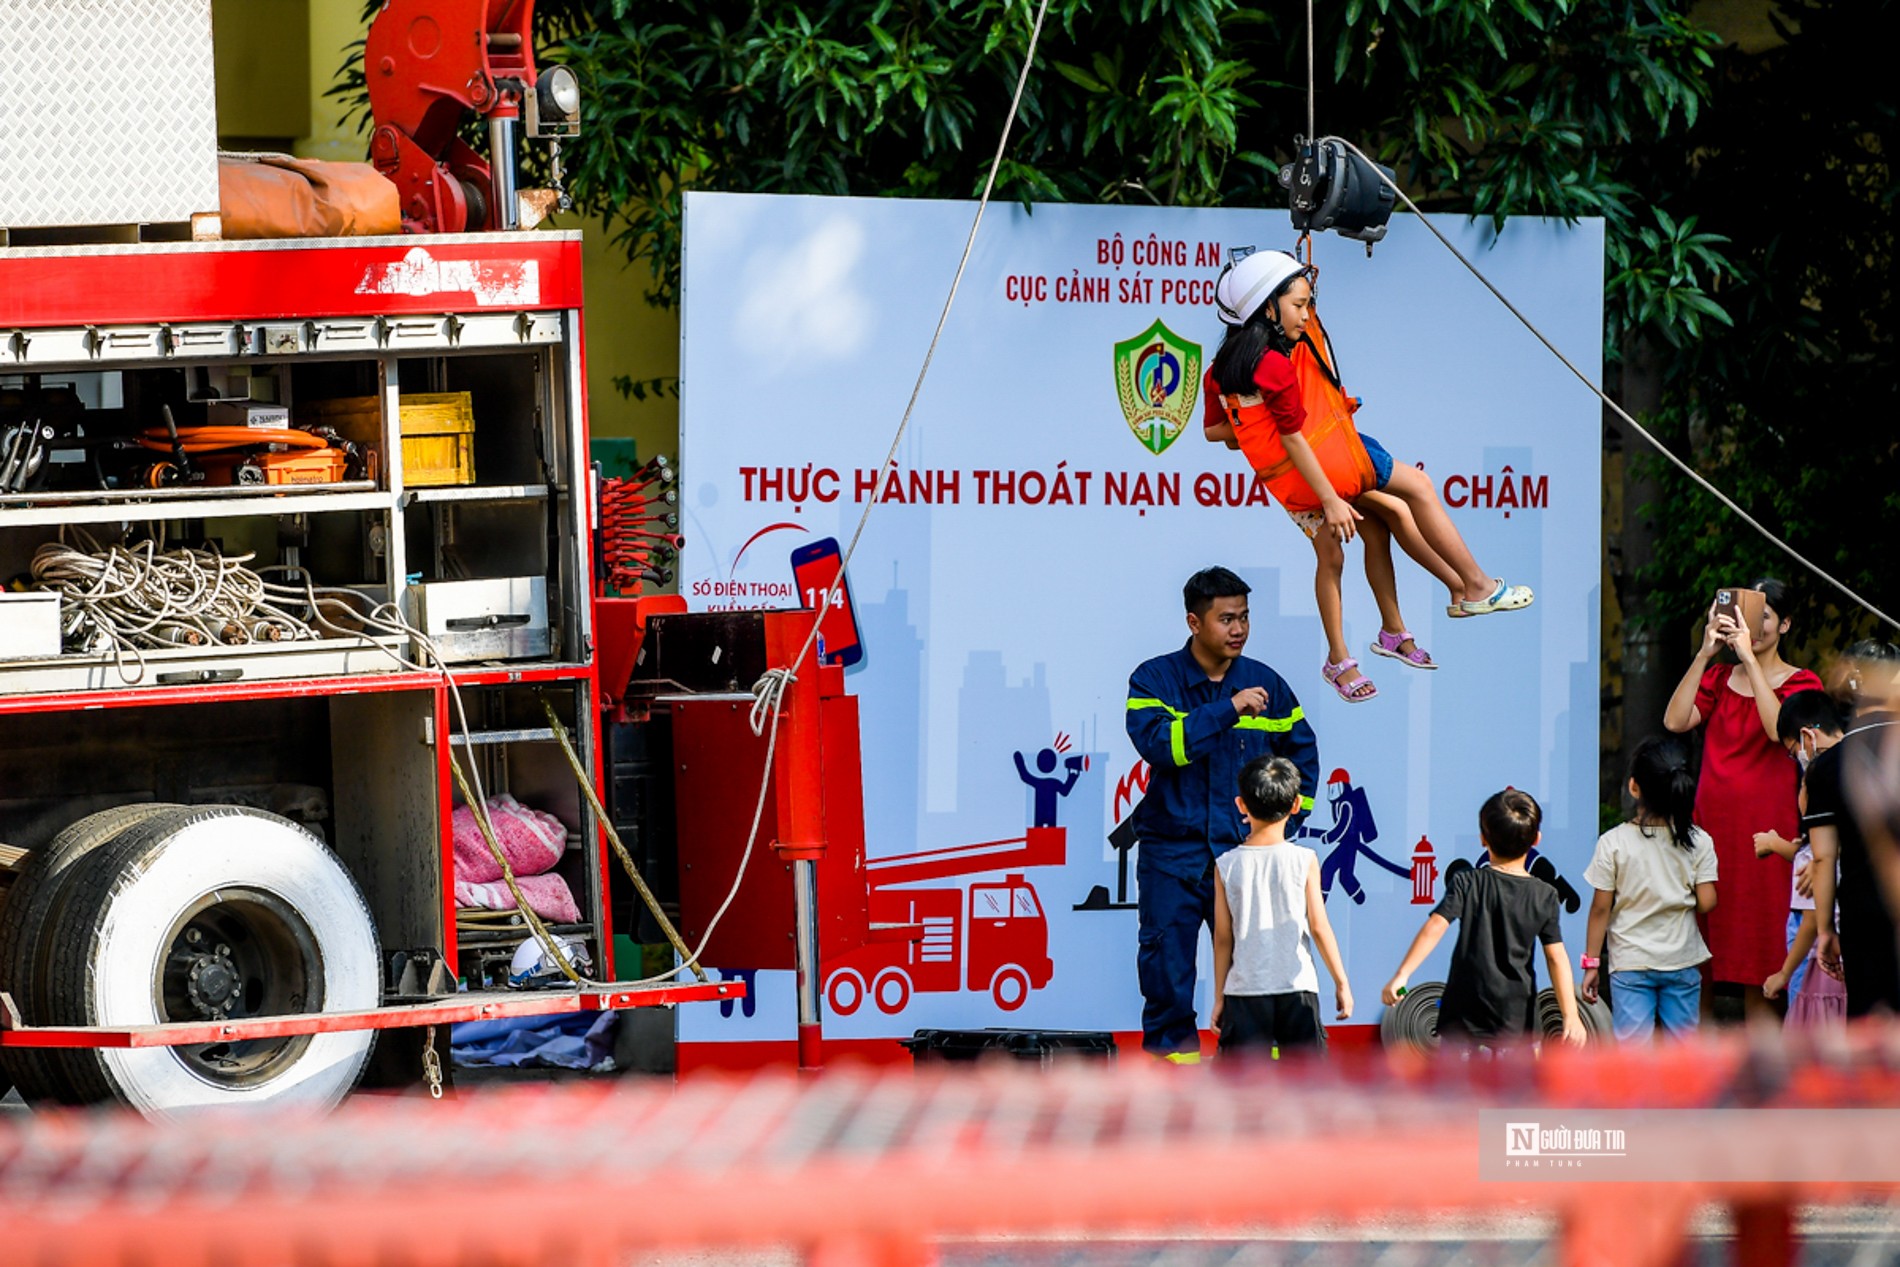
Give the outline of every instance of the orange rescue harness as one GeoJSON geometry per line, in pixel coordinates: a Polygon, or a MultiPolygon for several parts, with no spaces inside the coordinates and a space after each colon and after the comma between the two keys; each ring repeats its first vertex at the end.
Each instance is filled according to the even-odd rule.
{"type": "MultiPolygon", "coordinates": [[[[1329,340],[1314,313],[1290,358],[1306,415],[1302,432],[1334,490],[1349,503],[1376,487],[1374,467],[1351,419],[1356,406],[1343,392],[1329,340]]],[[[1242,450],[1271,495],[1291,511],[1317,511],[1322,502],[1293,465],[1262,396],[1224,394],[1221,399],[1242,450]]]]}

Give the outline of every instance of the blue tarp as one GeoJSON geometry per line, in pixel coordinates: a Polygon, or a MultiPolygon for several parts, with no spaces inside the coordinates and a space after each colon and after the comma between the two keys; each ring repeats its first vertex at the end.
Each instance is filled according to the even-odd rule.
{"type": "Polygon", "coordinates": [[[611,1058],[618,1013],[608,1012],[497,1019],[462,1023],[452,1026],[451,1062],[458,1067],[521,1067],[548,1066],[572,1069],[595,1069],[611,1058]]]}

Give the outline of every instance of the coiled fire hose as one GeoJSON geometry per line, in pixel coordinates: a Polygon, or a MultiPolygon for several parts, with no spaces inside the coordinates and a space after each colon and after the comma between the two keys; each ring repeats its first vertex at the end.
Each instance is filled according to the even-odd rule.
{"type": "MultiPolygon", "coordinates": [[[[1587,1043],[1614,1042],[1613,1020],[1608,1005],[1600,998],[1593,1003],[1585,1000],[1579,994],[1577,1001],[1579,1016],[1585,1030],[1587,1043]]],[[[1553,988],[1545,988],[1536,995],[1536,1023],[1541,1036],[1548,1041],[1561,1040],[1563,1032],[1562,1011],[1553,988]]]]}
{"type": "Polygon", "coordinates": [[[1443,982],[1427,982],[1414,985],[1400,998],[1398,1003],[1386,1009],[1380,1020],[1380,1034],[1382,1045],[1389,1049],[1404,1047],[1423,1052],[1434,1052],[1439,1046],[1438,1026],[1439,1006],[1444,990],[1443,982]]]}

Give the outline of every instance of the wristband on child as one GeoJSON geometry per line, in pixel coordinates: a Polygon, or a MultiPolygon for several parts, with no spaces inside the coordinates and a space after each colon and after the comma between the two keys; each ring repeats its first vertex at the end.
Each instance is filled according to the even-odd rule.
{"type": "Polygon", "coordinates": [[[1586,971],[1600,968],[1601,961],[1599,957],[1586,954],[1580,955],[1580,965],[1586,971]]]}

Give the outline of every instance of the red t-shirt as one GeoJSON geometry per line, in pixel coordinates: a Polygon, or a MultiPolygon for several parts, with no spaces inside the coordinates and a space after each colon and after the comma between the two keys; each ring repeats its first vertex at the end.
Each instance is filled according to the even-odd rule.
{"type": "MultiPolygon", "coordinates": [[[[1305,421],[1305,410],[1290,358],[1278,351],[1269,349],[1262,357],[1255,370],[1253,378],[1278,432],[1283,435],[1301,432],[1305,421]]],[[[1204,427],[1214,427],[1229,420],[1218,385],[1210,368],[1204,379],[1204,427]]]]}

